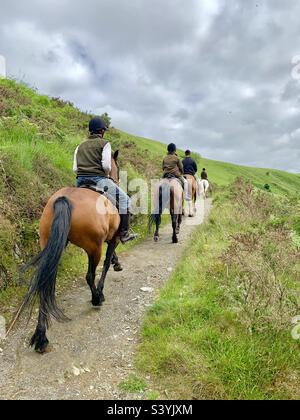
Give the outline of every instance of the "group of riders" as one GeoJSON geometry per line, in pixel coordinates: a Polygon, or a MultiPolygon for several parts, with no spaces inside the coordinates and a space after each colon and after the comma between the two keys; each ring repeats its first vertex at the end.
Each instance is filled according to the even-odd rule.
{"type": "MultiPolygon", "coordinates": [[[[120,214],[120,239],[123,244],[128,242],[137,238],[136,233],[131,233],[129,228],[130,216],[130,198],[109,176],[112,166],[112,151],[111,144],[104,139],[108,128],[104,121],[98,117],[93,117],[89,124],[89,130],[90,134],[87,140],[82,143],[75,151],[73,169],[77,176],[77,187],[82,188],[90,187],[94,184],[100,191],[105,191],[105,194],[112,203],[117,206],[120,214]]],[[[190,150],[185,151],[185,157],[182,161],[177,154],[177,148],[175,144],[171,143],[167,149],[168,154],[163,161],[163,168],[164,178],[176,178],[181,184],[185,192],[185,197],[188,201],[192,199],[189,193],[188,182],[184,176],[194,176],[199,186],[200,181],[197,175],[198,169],[196,161],[193,158],[190,150]]],[[[205,167],[201,174],[201,180],[207,180],[208,176],[205,167]]]]}
{"type": "MultiPolygon", "coordinates": [[[[104,293],[104,287],[107,274],[112,264],[116,272],[122,270],[116,251],[119,241],[126,243],[135,239],[137,235],[131,232],[129,228],[131,201],[127,194],[119,187],[118,151],[112,152],[111,144],[104,139],[108,128],[101,118],[95,117],[90,121],[89,126],[90,135],[84,142],[77,147],[74,157],[74,170],[77,176],[77,188],[63,188],[52,196],[45,207],[40,222],[40,239],[41,251],[24,269],[34,268],[30,289],[9,331],[16,321],[27,304],[38,297],[40,303],[38,322],[35,332],[30,342],[37,352],[44,353],[49,343],[46,334],[51,317],[61,321],[66,319],[56,303],[56,286],[58,265],[66,246],[69,242],[85,251],[88,255],[89,263],[86,279],[92,294],[92,306],[101,306],[105,300],[104,293]],[[104,243],[107,243],[106,254],[100,280],[96,285],[96,271],[101,259],[104,243]],[[99,199],[97,195],[87,189],[105,194],[108,200],[99,199]],[[115,206],[119,213],[115,212],[115,206]]],[[[178,243],[177,235],[182,221],[182,208],[179,213],[174,210],[174,201],[182,204],[183,192],[179,182],[185,183],[184,175],[188,177],[196,175],[198,169],[188,150],[182,162],[176,153],[176,147],[173,143],[168,148],[168,154],[163,161],[164,178],[171,178],[162,180],[158,191],[162,192],[168,184],[172,185],[169,196],[173,196],[170,212],[172,218],[173,234],[172,243],[178,243]]],[[[154,240],[158,241],[161,216],[161,210],[156,216],[151,215],[150,221],[155,220],[156,228],[154,240]]],[[[207,182],[207,174],[205,169],[202,174],[203,183],[207,182]]]]}

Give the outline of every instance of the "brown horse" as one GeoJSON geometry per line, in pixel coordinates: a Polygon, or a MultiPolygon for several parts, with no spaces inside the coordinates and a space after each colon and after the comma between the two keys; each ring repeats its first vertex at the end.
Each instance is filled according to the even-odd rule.
{"type": "MultiPolygon", "coordinates": [[[[69,242],[86,251],[89,261],[89,266],[86,279],[92,293],[92,306],[100,306],[105,300],[103,292],[105,280],[113,258],[117,269],[118,263],[115,251],[119,242],[118,232],[120,223],[120,217],[117,210],[105,196],[91,190],[80,188],[64,188],[52,196],[45,208],[40,221],[40,237],[41,253],[26,266],[25,270],[31,267],[35,268],[34,274],[29,292],[24,302],[24,306],[38,296],[40,305],[38,323],[35,333],[31,340],[31,346],[35,346],[35,351],[43,353],[49,344],[46,334],[51,316],[58,321],[68,320],[57,306],[55,294],[58,265],[64,250],[69,242]],[[96,270],[101,259],[102,250],[104,243],[108,244],[105,263],[97,288],[95,284],[96,270]]],[[[119,170],[117,161],[118,152],[113,155],[110,177],[114,182],[118,184],[119,170]]]]}
{"type": "Polygon", "coordinates": [[[189,186],[189,194],[192,198],[192,200],[187,202],[188,203],[189,217],[194,217],[196,212],[196,207],[197,195],[198,187],[196,179],[193,175],[185,175],[186,180],[187,179],[189,186]]]}
{"type": "Polygon", "coordinates": [[[164,179],[159,182],[157,189],[155,193],[154,202],[154,211],[149,219],[149,232],[153,224],[157,225],[154,236],[155,243],[159,241],[159,231],[161,223],[161,217],[165,209],[168,209],[170,212],[172,223],[173,232],[172,241],[174,244],[178,243],[178,235],[180,231],[180,227],[182,222],[183,206],[183,189],[179,181],[175,178],[168,179],[164,179]]]}

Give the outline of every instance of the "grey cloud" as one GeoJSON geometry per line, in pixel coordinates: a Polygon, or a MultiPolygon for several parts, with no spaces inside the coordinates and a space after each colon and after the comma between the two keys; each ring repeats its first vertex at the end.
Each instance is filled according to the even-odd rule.
{"type": "Polygon", "coordinates": [[[182,108],[183,109],[179,109],[173,116],[174,120],[179,120],[183,121],[188,120],[190,116],[190,112],[186,109],[182,108]]]}

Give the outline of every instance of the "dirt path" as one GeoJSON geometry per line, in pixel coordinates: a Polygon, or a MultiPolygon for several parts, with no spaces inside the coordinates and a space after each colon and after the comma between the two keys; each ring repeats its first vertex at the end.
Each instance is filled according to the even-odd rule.
{"type": "MultiPolygon", "coordinates": [[[[48,335],[52,345],[50,353],[40,356],[28,348],[28,340],[36,325],[32,321],[29,326],[20,325],[8,340],[0,343],[0,399],[127,399],[118,389],[118,385],[133,372],[134,353],[139,339],[140,326],[146,310],[151,304],[166,281],[185,250],[195,226],[190,225],[192,219],[186,219],[182,228],[179,245],[171,245],[171,230],[169,226],[162,230],[160,243],[155,244],[152,239],[147,240],[127,253],[122,254],[121,260],[125,270],[121,273],[109,272],[105,290],[106,302],[102,308],[98,309],[93,308],[90,303],[91,296],[87,286],[79,287],[60,299],[60,305],[72,321],[66,324],[54,323],[48,335]],[[141,288],[150,289],[142,292],[141,288]]],[[[207,216],[211,206],[211,200],[199,204],[198,216],[193,222],[198,224],[203,221],[203,207],[207,216]]]]}

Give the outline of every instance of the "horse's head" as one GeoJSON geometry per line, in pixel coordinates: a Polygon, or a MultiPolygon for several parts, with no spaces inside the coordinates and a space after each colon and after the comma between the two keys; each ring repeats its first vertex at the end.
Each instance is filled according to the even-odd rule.
{"type": "Polygon", "coordinates": [[[116,152],[112,154],[112,168],[110,174],[110,178],[118,185],[119,185],[120,171],[118,161],[119,153],[118,149],[116,152]]]}

